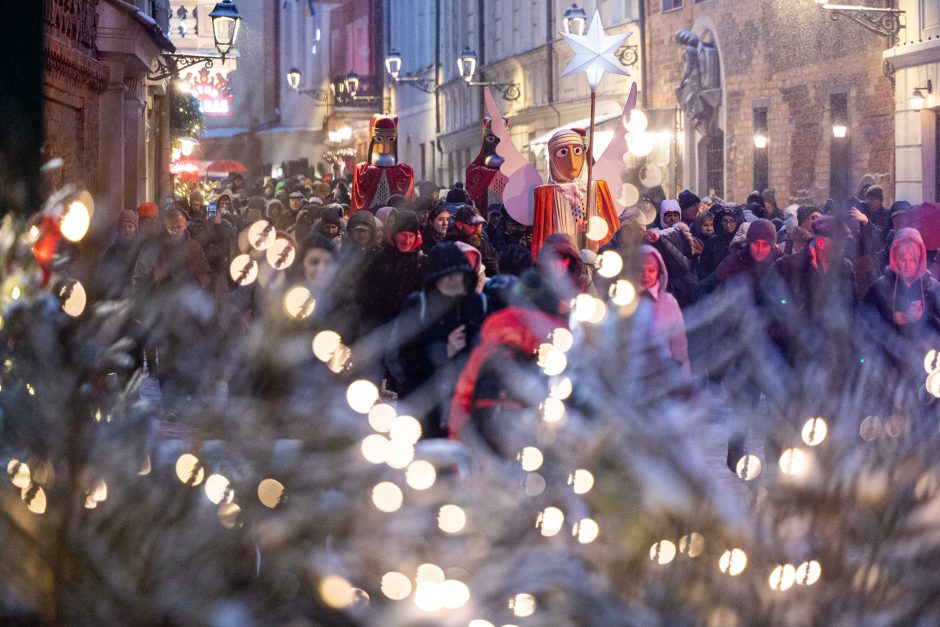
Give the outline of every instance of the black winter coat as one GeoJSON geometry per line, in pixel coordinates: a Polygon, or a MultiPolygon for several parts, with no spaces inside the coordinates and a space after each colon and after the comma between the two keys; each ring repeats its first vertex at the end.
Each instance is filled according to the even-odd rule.
{"type": "Polygon", "coordinates": [[[426,437],[443,437],[447,434],[445,415],[458,376],[470,352],[477,345],[480,329],[487,313],[486,298],[475,293],[455,298],[445,297],[432,287],[427,291],[417,292],[410,295],[400,316],[396,319],[386,356],[387,369],[394,379],[400,399],[422,420],[426,437]],[[461,325],[465,325],[467,346],[452,358],[447,355],[448,335],[461,325]]]}
{"type": "Polygon", "coordinates": [[[371,328],[390,322],[400,313],[409,294],[421,288],[424,256],[420,251],[402,253],[394,246],[385,243],[372,262],[362,283],[363,287],[358,299],[363,316],[372,321],[371,328]]]}

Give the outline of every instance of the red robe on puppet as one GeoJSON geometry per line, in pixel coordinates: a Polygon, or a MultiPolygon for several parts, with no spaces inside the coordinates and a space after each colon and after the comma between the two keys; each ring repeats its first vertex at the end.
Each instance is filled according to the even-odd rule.
{"type": "MultiPolygon", "coordinates": [[[[498,170],[504,159],[496,154],[496,148],[500,140],[492,133],[490,117],[485,117],[482,122],[483,138],[483,144],[479,153],[472,163],[467,168],[465,174],[466,188],[476,208],[483,217],[487,217],[489,203],[502,202],[502,194],[507,178],[498,170]]],[[[508,127],[508,119],[504,117],[503,121],[508,127]]]]}
{"type": "Polygon", "coordinates": [[[358,164],[355,168],[351,193],[350,214],[362,210],[385,206],[390,196],[398,194],[411,201],[414,197],[414,173],[412,168],[406,164],[397,162],[397,116],[388,116],[376,114],[372,119],[372,136],[367,161],[358,164]]]}

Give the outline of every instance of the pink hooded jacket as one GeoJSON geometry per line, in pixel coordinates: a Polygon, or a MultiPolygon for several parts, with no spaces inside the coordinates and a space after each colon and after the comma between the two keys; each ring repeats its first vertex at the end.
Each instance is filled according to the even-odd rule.
{"type": "Polygon", "coordinates": [[[649,290],[644,290],[651,296],[652,304],[652,318],[653,334],[667,345],[670,353],[675,360],[681,364],[683,374],[687,377],[691,376],[688,352],[688,342],[685,330],[682,312],[674,296],[666,291],[668,283],[668,273],[659,251],[655,247],[644,245],[639,248],[642,255],[650,255],[655,258],[659,266],[659,276],[658,283],[649,290]]]}

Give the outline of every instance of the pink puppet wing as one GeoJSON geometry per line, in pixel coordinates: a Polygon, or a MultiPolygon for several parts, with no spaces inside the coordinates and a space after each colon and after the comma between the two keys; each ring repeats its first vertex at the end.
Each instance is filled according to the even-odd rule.
{"type": "Polygon", "coordinates": [[[632,111],[635,107],[637,99],[637,86],[634,82],[624,108],[622,117],[613,132],[613,137],[602,155],[595,162],[593,169],[593,179],[598,180],[606,180],[618,214],[622,214],[626,208],[622,202],[622,174],[625,167],[623,158],[627,151],[626,130],[625,125],[629,120],[632,111]]]}
{"type": "Polygon", "coordinates": [[[502,195],[504,205],[511,218],[524,225],[533,225],[534,191],[535,187],[542,185],[543,181],[537,170],[520,152],[513,143],[500,112],[497,107],[488,87],[484,87],[484,98],[487,111],[492,120],[491,125],[493,134],[500,140],[496,148],[497,154],[504,159],[499,172],[507,178],[502,195]]]}

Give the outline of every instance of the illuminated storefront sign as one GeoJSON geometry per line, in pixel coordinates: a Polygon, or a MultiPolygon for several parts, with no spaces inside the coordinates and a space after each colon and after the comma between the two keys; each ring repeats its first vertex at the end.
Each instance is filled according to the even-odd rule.
{"type": "Polygon", "coordinates": [[[210,71],[206,68],[202,68],[197,75],[191,73],[187,77],[193,93],[199,102],[201,111],[208,116],[232,116],[232,96],[228,79],[223,77],[221,73],[217,72],[214,77],[210,77],[210,71]]]}

